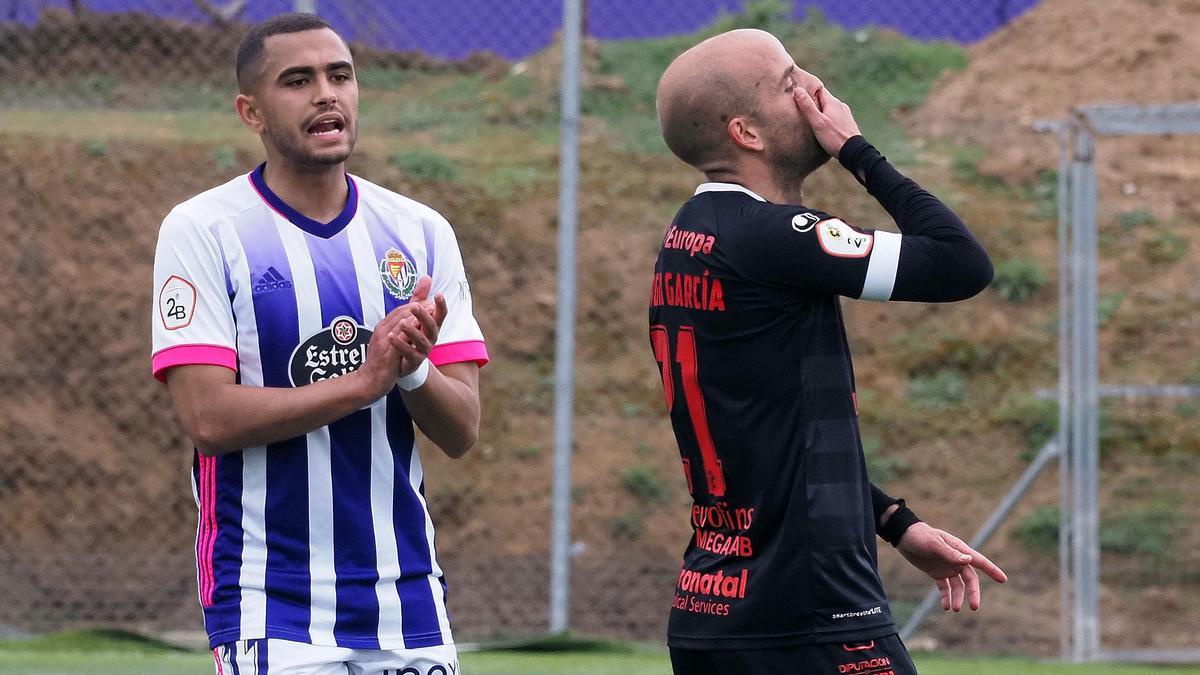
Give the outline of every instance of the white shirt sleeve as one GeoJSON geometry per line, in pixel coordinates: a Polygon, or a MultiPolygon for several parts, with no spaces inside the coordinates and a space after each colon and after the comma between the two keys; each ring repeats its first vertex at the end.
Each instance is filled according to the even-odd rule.
{"type": "Polygon", "coordinates": [[[474,362],[483,367],[489,360],[483,335],[472,311],[472,298],[459,247],[454,233],[448,222],[440,216],[436,216],[433,223],[434,231],[434,261],[432,293],[443,293],[448,307],[448,313],[440,330],[438,340],[431,353],[430,359],[434,366],[459,362],[474,362]]]}
{"type": "Polygon", "coordinates": [[[200,364],[224,366],[237,371],[236,336],[225,263],[219,244],[212,233],[205,231],[176,209],[167,216],[161,227],[154,262],[154,286],[152,326],[152,371],[155,378],[165,382],[166,371],[175,366],[200,364]]]}

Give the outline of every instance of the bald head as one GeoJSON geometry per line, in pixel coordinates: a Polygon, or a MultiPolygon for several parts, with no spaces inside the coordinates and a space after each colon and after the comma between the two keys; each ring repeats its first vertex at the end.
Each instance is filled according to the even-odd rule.
{"type": "Polygon", "coordinates": [[[737,117],[757,117],[759,110],[759,86],[766,75],[763,65],[787,52],[777,38],[762,30],[740,29],[720,34],[695,45],[676,58],[664,72],[657,91],[656,104],[660,126],[666,145],[683,161],[703,171],[710,165],[726,160],[733,154],[735,147],[726,130],[730,119],[737,117]]]}

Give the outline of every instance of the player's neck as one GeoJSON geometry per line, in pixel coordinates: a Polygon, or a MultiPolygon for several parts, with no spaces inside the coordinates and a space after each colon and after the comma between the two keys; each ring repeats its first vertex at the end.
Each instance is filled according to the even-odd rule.
{"type": "Polygon", "coordinates": [[[289,206],[310,219],[323,223],[333,221],[344,210],[348,197],[348,188],[345,176],[345,164],[341,164],[308,170],[290,165],[286,162],[268,159],[263,176],[268,188],[289,206]]]}
{"type": "Polygon", "coordinates": [[[726,170],[713,170],[704,172],[708,181],[730,183],[740,185],[770,202],[778,204],[802,204],[802,198],[803,180],[792,185],[780,185],[773,174],[769,171],[756,171],[746,167],[739,170],[732,169],[726,170]]]}

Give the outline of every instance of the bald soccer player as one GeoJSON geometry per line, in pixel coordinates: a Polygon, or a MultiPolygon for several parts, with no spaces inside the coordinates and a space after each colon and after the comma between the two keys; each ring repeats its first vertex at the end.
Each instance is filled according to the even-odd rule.
{"type": "Polygon", "coordinates": [[[1004,572],[956,537],[919,521],[905,506],[869,483],[859,432],[853,371],[838,298],[948,302],[966,299],[985,289],[993,275],[989,257],[956,215],[939,200],[896,171],[860,134],[850,109],[828,91],[817,77],[799,68],[776,37],[761,31],[740,29],[708,39],[679,56],[664,73],[658,89],[657,108],[664,139],[676,156],[705,174],[706,180],[680,209],[664,237],[654,272],[649,332],[693,502],[690,516],[694,531],[677,580],[667,636],[675,673],[839,673],[904,674],[916,672],[898,635],[878,576],[876,533],[937,582],[946,610],[980,606],[977,568],[1002,583],[1004,572]],[[893,216],[902,234],[856,227],[803,204],[803,180],[833,155],[893,216]]]}

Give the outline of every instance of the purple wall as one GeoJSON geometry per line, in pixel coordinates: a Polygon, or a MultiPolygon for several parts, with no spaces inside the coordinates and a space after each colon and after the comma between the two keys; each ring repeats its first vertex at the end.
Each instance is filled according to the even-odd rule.
{"type": "MultiPolygon", "coordinates": [[[[414,49],[455,59],[485,48],[510,58],[522,58],[547,46],[561,21],[561,0],[394,0],[375,3],[317,0],[318,11],[351,40],[362,40],[376,46],[404,50],[414,49]]],[[[871,25],[892,27],[912,37],[924,39],[948,39],[966,43],[981,39],[1040,0],[795,0],[795,14],[802,17],[809,6],[820,9],[830,21],[851,29],[871,25]]],[[[587,0],[589,34],[602,39],[640,38],[691,32],[711,23],[722,12],[735,12],[744,5],[743,0],[587,0]]],[[[205,20],[188,0],[84,0],[90,10],[104,12],[140,11],[187,20],[205,20]]],[[[0,21],[34,22],[41,7],[66,6],[66,0],[0,0],[0,21]]],[[[249,0],[245,19],[255,21],[292,9],[293,0],[249,0]]],[[[229,0],[213,0],[213,4],[223,4],[229,0]]]]}

